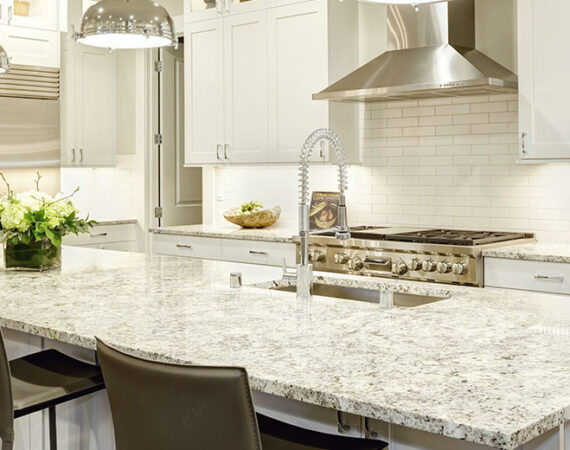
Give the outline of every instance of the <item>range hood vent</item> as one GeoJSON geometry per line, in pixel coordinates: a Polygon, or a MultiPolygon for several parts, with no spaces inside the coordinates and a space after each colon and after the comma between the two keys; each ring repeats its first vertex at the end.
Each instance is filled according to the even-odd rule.
{"type": "Polygon", "coordinates": [[[450,2],[422,5],[417,12],[411,5],[388,5],[388,51],[358,69],[319,93],[312,96],[314,100],[370,102],[474,95],[486,95],[498,93],[513,93],[518,91],[518,80],[517,75],[475,49],[475,11],[474,0],[455,0],[450,2]]]}
{"type": "Polygon", "coordinates": [[[60,91],[60,73],[59,69],[18,65],[12,65],[10,69],[7,73],[0,75],[0,97],[26,98],[31,99],[54,100],[58,100],[60,91]]]}

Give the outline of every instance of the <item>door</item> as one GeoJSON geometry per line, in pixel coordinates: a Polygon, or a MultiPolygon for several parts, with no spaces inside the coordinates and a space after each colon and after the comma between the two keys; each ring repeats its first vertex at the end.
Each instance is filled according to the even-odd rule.
{"type": "Polygon", "coordinates": [[[305,138],[315,129],[328,126],[328,102],[312,101],[312,94],[319,91],[328,84],[328,58],[326,2],[318,0],[270,9],[268,10],[269,24],[269,140],[270,162],[297,162],[305,138]]]}
{"type": "Polygon", "coordinates": [[[520,0],[518,4],[519,68],[519,88],[521,145],[520,152],[521,159],[570,159],[570,129],[567,118],[570,101],[570,91],[567,86],[570,75],[570,61],[561,55],[566,54],[570,45],[570,35],[566,18],[570,13],[570,3],[566,0],[520,0]]]}
{"type": "Polygon", "coordinates": [[[113,166],[116,145],[115,120],[116,113],[115,74],[115,55],[107,50],[80,44],[75,44],[76,55],[75,78],[76,138],[76,164],[87,166],[113,166]]]}
{"type": "Polygon", "coordinates": [[[77,62],[76,64],[76,53],[75,48],[77,44],[69,39],[62,39],[62,65],[60,73],[60,98],[61,130],[61,162],[62,166],[70,166],[75,164],[77,160],[76,139],[76,99],[75,95],[76,91],[75,86],[77,62]]]}
{"type": "Polygon", "coordinates": [[[159,168],[158,173],[159,205],[162,209],[162,215],[159,219],[159,226],[170,226],[198,224],[202,223],[202,168],[189,168],[184,166],[184,55],[183,44],[180,44],[178,50],[166,49],[159,51],[162,64],[162,70],[159,74],[158,80],[159,86],[159,131],[162,136],[162,143],[159,147],[159,168]]]}
{"type": "Polygon", "coordinates": [[[223,18],[210,20],[185,25],[185,58],[187,70],[185,76],[185,100],[187,116],[186,125],[185,160],[186,165],[224,162],[223,150],[224,138],[224,72],[223,49],[223,18]]]}
{"type": "Polygon", "coordinates": [[[1,44],[9,55],[11,64],[50,67],[56,68],[60,66],[59,49],[59,35],[58,31],[37,30],[6,25],[0,25],[0,32],[1,44]]]}
{"type": "Polygon", "coordinates": [[[242,163],[267,161],[268,149],[268,88],[267,65],[267,17],[265,11],[249,13],[224,17],[225,93],[225,133],[224,154],[231,162],[242,163]]]}

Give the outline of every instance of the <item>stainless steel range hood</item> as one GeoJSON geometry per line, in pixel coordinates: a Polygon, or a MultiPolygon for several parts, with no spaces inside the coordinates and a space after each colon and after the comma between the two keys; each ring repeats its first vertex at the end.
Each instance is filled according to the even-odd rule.
{"type": "Polygon", "coordinates": [[[358,69],[319,93],[313,95],[313,100],[355,101],[362,102],[414,99],[518,92],[518,79],[515,74],[475,49],[475,19],[474,0],[454,0],[454,1],[421,6],[417,12],[411,5],[388,6],[388,51],[358,69]]]}

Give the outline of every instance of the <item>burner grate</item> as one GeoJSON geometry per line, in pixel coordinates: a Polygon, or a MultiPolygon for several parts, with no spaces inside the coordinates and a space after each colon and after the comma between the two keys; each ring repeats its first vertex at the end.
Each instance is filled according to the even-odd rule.
{"type": "Polygon", "coordinates": [[[420,243],[466,246],[475,246],[526,238],[524,233],[476,231],[454,230],[433,229],[414,232],[399,233],[385,236],[385,239],[389,241],[420,243]]]}

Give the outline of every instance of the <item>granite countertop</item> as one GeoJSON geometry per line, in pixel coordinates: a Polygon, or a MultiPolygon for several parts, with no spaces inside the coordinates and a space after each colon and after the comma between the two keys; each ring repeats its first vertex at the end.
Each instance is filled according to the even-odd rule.
{"type": "Polygon", "coordinates": [[[535,243],[531,244],[527,244],[484,250],[482,256],[489,257],[537,261],[564,263],[570,263],[570,244],[548,243],[535,243]]]}
{"type": "Polygon", "coordinates": [[[210,225],[192,225],[152,228],[149,231],[156,234],[164,234],[218,238],[275,242],[289,243],[293,242],[293,236],[298,235],[298,231],[291,228],[277,226],[275,225],[270,227],[258,229],[246,229],[233,225],[227,225],[218,226],[210,225]]]}
{"type": "Polygon", "coordinates": [[[109,220],[98,220],[97,226],[104,226],[121,225],[136,224],[138,220],[134,219],[118,219],[114,220],[113,219],[109,220]]]}
{"type": "MultiPolygon", "coordinates": [[[[246,284],[264,282],[281,276],[278,268],[162,256],[154,256],[78,248],[64,248],[62,270],[44,273],[0,272],[0,325],[17,330],[93,349],[95,335],[131,354],[157,360],[191,364],[246,366],[253,389],[454,438],[511,450],[570,419],[570,303],[565,297],[517,291],[448,287],[435,284],[401,282],[390,280],[364,280],[398,290],[451,295],[449,299],[415,308],[384,311],[374,304],[321,297],[298,303],[294,294],[246,286],[236,292],[228,289],[230,271],[241,270],[246,284]]],[[[345,283],[359,283],[353,277],[345,283]]]]}

